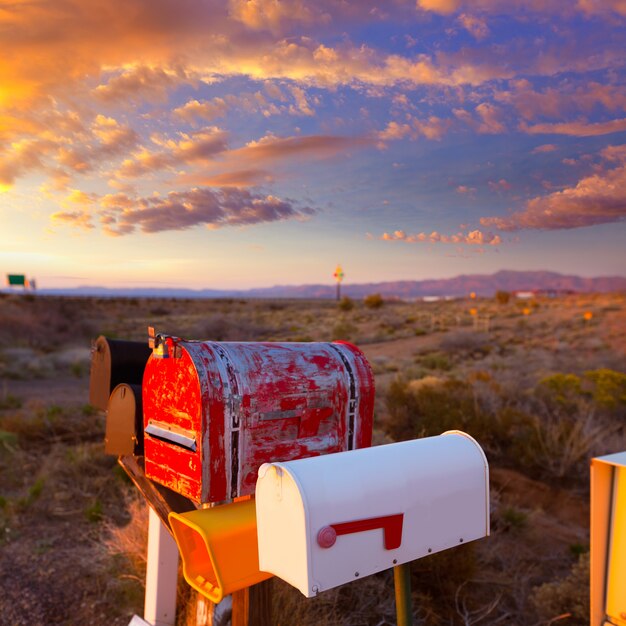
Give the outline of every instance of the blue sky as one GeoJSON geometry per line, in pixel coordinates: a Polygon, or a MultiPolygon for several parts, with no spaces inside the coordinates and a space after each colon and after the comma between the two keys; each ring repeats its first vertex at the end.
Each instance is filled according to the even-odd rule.
{"type": "Polygon", "coordinates": [[[331,281],[335,265],[341,262],[348,282],[432,278],[510,269],[546,269],[588,276],[625,273],[626,160],[625,7],[624,0],[420,0],[416,2],[232,0],[228,1],[109,0],[41,2],[0,0],[0,215],[4,235],[0,253],[0,272],[26,273],[44,287],[85,285],[168,286],[236,288],[331,281]]]}

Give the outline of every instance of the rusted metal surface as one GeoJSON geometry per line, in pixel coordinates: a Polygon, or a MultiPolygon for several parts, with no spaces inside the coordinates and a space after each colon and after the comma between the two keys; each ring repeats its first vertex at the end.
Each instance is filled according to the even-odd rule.
{"type": "Polygon", "coordinates": [[[373,376],[367,360],[359,349],[347,343],[242,343],[185,341],[166,337],[148,360],[145,370],[143,386],[145,466],[146,476],[197,502],[222,502],[253,493],[259,466],[266,461],[289,460],[369,446],[371,442],[374,390],[373,376]]]}

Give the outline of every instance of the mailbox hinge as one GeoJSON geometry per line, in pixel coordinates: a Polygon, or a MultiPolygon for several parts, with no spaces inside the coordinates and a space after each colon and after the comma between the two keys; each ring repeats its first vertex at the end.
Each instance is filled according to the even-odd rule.
{"type": "Polygon", "coordinates": [[[230,430],[231,440],[230,444],[231,456],[231,483],[230,488],[231,494],[231,498],[236,498],[238,491],[238,487],[240,463],[239,455],[240,437],[240,415],[241,411],[242,397],[239,391],[239,386],[235,369],[226,351],[218,343],[212,343],[212,347],[218,355],[225,368],[227,376],[224,387],[225,396],[228,392],[228,396],[225,400],[225,410],[227,411],[230,422],[230,430]]]}
{"type": "Polygon", "coordinates": [[[356,384],[353,370],[348,360],[340,348],[334,344],[330,344],[331,348],[336,351],[345,366],[348,375],[349,381],[348,419],[348,444],[347,449],[351,450],[355,449],[356,443],[356,415],[358,407],[358,402],[359,398],[356,389],[356,384]]]}
{"type": "Polygon", "coordinates": [[[152,355],[156,358],[181,358],[182,354],[182,348],[176,344],[181,340],[179,337],[171,336],[160,333],[155,333],[154,327],[148,327],[148,345],[153,350],[152,355]]]}

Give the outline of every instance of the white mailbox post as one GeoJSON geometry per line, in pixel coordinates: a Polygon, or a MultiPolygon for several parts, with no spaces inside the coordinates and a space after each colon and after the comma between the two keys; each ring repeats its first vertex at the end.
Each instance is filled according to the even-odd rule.
{"type": "Polygon", "coordinates": [[[472,437],[459,431],[451,431],[439,436],[281,463],[266,463],[260,467],[256,489],[257,525],[260,569],[276,575],[297,588],[308,598],[341,584],[489,535],[489,505],[488,464],[482,449],[472,437]]]}

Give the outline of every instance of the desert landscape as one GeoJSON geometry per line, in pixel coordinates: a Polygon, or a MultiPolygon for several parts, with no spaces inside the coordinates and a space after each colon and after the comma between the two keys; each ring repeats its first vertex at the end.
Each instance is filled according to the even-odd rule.
{"type": "MultiPolygon", "coordinates": [[[[460,429],[477,438],[491,463],[491,537],[420,560],[412,564],[414,624],[582,625],[588,623],[589,458],[626,449],[626,296],[622,294],[579,294],[521,300],[504,291],[494,297],[430,302],[391,301],[374,294],[360,300],[204,300],[127,298],[47,297],[17,293],[0,295],[0,580],[0,623],[14,626],[58,624],[126,625],[134,613],[142,614],[148,510],[114,457],[104,455],[104,415],[88,404],[90,348],[96,336],[147,341],[147,327],[186,338],[228,341],[314,341],[349,340],[362,348],[372,365],[376,380],[375,445],[460,429]]],[[[285,626],[335,624],[380,626],[395,623],[392,572],[387,571],[308,599],[276,578],[273,583],[275,623],[285,626]]],[[[181,575],[177,624],[195,624],[192,596],[181,575]]]]}

